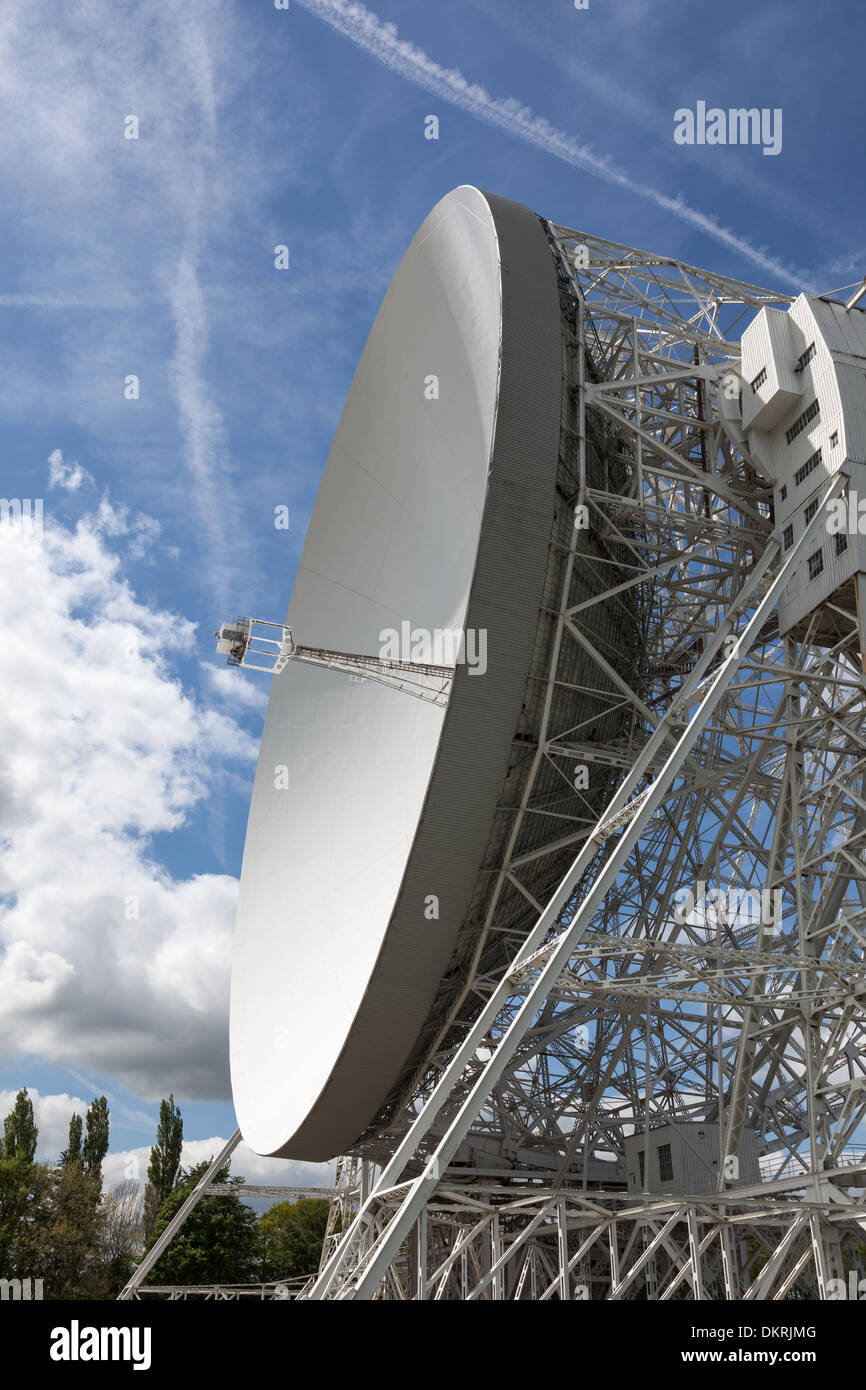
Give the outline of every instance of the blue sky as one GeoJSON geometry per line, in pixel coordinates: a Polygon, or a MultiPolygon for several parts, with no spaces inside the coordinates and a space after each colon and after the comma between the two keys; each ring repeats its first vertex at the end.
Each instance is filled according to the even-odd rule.
{"type": "MultiPolygon", "coordinates": [[[[0,666],[0,705],[6,716],[6,757],[0,773],[0,1029],[4,1040],[0,1103],[21,1084],[38,1093],[46,1157],[60,1147],[70,1111],[103,1091],[110,1097],[115,1171],[152,1141],[159,1097],[172,1089],[183,1107],[192,1159],[234,1128],[227,1069],[228,966],[233,909],[267,677],[225,671],[213,651],[213,627],[236,612],[281,619],[332,436],[369,328],[401,254],[431,206],[452,187],[467,182],[521,201],[552,220],[786,292],[834,290],[866,274],[863,198],[864,94],[846,58],[861,50],[866,24],[862,5],[686,0],[595,0],[578,12],[570,0],[409,0],[366,7],[331,0],[174,5],[7,0],[0,15],[0,324],[0,417],[3,496],[44,499],[42,543],[0,537],[0,577],[7,634],[0,666]],[[698,104],[782,109],[782,153],[766,157],[759,146],[680,146],[673,141],[674,111],[698,104]],[[289,270],[274,269],[274,247],[289,246],[289,270]],[[288,532],[272,525],[280,503],[293,517],[288,532]],[[424,139],[425,116],[439,117],[439,140],[424,139]],[[127,116],[138,117],[139,139],[123,137],[127,116]],[[139,399],[124,399],[124,381],[138,377],[139,399]]],[[[244,1156],[237,1170],[292,1181],[307,1170],[244,1156]]]]}

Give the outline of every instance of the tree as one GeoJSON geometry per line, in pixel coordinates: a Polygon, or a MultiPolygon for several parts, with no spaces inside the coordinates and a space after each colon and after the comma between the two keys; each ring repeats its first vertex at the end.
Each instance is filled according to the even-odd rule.
{"type": "Polygon", "coordinates": [[[0,1278],[9,1278],[30,1273],[39,1277],[41,1271],[32,1271],[20,1268],[18,1245],[23,1226],[29,1219],[48,1180],[49,1169],[47,1165],[31,1163],[25,1159],[0,1157],[0,1278]]]}
{"type": "Polygon", "coordinates": [[[103,1218],[99,1203],[101,1176],[98,1169],[88,1170],[81,1160],[71,1160],[52,1169],[43,1169],[41,1182],[27,1210],[27,1217],[18,1227],[15,1253],[16,1273],[21,1277],[42,1277],[45,1281],[44,1296],[48,1299],[96,1299],[106,1297],[108,1292],[99,1259],[99,1247],[103,1218]]]}
{"type": "Polygon", "coordinates": [[[149,1182],[145,1184],[143,1201],[142,1222],[145,1239],[149,1240],[154,1228],[161,1204],[157,1189],[149,1182]]]}
{"type": "Polygon", "coordinates": [[[25,1087],[17,1092],[14,1108],[4,1120],[4,1156],[8,1159],[19,1159],[31,1164],[34,1160],[38,1137],[38,1129],[34,1120],[33,1106],[25,1087]]]}
{"type": "Polygon", "coordinates": [[[14,1106],[4,1121],[3,1143],[0,1147],[0,1277],[14,1277],[17,1270],[17,1245],[19,1234],[33,1204],[40,1179],[44,1177],[42,1167],[34,1162],[38,1138],[38,1129],[35,1123],[32,1103],[25,1087],[17,1092],[14,1106]]]}
{"type": "Polygon", "coordinates": [[[159,1119],[155,1143],[151,1150],[148,1178],[159,1194],[160,1200],[164,1200],[174,1188],[180,1171],[183,1139],[183,1122],[180,1110],[175,1104],[173,1094],[161,1101],[159,1119]]]}
{"type": "Polygon", "coordinates": [[[127,1179],[103,1198],[99,1248],[100,1261],[109,1296],[115,1298],[129,1279],[141,1250],[143,1237],[141,1200],[138,1183],[133,1179],[127,1179]]]}
{"type": "Polygon", "coordinates": [[[82,1149],[82,1157],[85,1169],[90,1173],[97,1173],[101,1176],[101,1165],[109,1146],[109,1109],[107,1099],[103,1096],[94,1100],[88,1109],[85,1122],[85,1133],[82,1149]]]}
{"type": "Polygon", "coordinates": [[[329,1200],[302,1198],[296,1201],[282,1201],[275,1204],[258,1219],[258,1231],[262,1262],[261,1277],[263,1281],[289,1279],[314,1274],[318,1268],[327,1225],[329,1200]]]}
{"type": "Polygon", "coordinates": [[[183,1122],[180,1110],[175,1104],[172,1093],[167,1100],[163,1099],[160,1105],[160,1114],[155,1143],[152,1149],[148,1171],[148,1179],[157,1190],[162,1201],[174,1189],[180,1171],[183,1137],[183,1122]]]}
{"type": "Polygon", "coordinates": [[[155,1143],[151,1150],[145,1199],[144,1221],[147,1233],[151,1232],[160,1205],[175,1187],[180,1172],[183,1138],[183,1122],[180,1110],[174,1103],[173,1093],[161,1102],[155,1143]]]}
{"type": "Polygon", "coordinates": [[[68,1148],[61,1153],[61,1161],[63,1164],[82,1159],[82,1144],[83,1122],[80,1114],[74,1113],[70,1120],[68,1136],[68,1148]]]}
{"type": "Polygon", "coordinates": [[[46,1299],[87,1299],[107,1297],[120,1289],[124,1269],[131,1266],[133,1255],[124,1253],[129,1243],[128,1235],[121,1239],[118,1228],[130,1225],[125,1203],[120,1221],[116,1203],[101,1204],[101,1164],[108,1147],[109,1113],[105,1096],[93,1101],[84,1122],[79,1114],[71,1116],[68,1143],[57,1165],[34,1163],[38,1132],[26,1088],[21,1090],[5,1123],[0,1168],[0,1277],[43,1278],[46,1299]]]}
{"type": "MultiPolygon", "coordinates": [[[[237,1284],[253,1282],[257,1277],[259,1262],[255,1212],[232,1195],[205,1197],[194,1209],[151,1273],[149,1282],[159,1284],[237,1284]]],[[[181,1179],[163,1202],[145,1247],[149,1249],[177,1212],[213,1160],[208,1159],[181,1174],[181,1179]]],[[[227,1165],[215,1180],[242,1188],[242,1178],[230,1178],[227,1165]]]]}

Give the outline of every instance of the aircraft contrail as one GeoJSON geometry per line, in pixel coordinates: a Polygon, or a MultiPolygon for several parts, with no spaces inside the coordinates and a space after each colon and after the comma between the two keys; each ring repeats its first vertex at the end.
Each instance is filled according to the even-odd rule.
{"type": "Polygon", "coordinates": [[[470,82],[457,68],[444,69],[413,43],[399,38],[396,26],[385,22],[365,6],[352,0],[298,0],[299,4],[397,74],[494,127],[499,128],[574,167],[578,167],[655,204],[678,219],[699,230],[783,282],[802,290],[804,277],[680,198],[669,196],[635,178],[602,155],[557,128],[515,98],[495,98],[480,85],[470,82]]]}

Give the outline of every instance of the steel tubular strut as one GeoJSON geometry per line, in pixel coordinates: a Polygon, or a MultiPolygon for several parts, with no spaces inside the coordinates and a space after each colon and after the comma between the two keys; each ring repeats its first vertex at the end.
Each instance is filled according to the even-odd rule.
{"type": "Polygon", "coordinates": [[[683,765],[767,619],[791,574],[822,528],[827,502],[845,485],[845,475],[836,475],[798,542],[787,553],[729,654],[723,648],[738,618],[763,585],[780,552],[779,540],[772,538],[681,689],[651,736],[512,963],[385,1167],[354,1222],[307,1295],[310,1299],[341,1298],[370,1299],[486,1099],[505,1071],[518,1046],[596,910],[638,842],[647,823],[683,765]],[[579,880],[609,836],[611,825],[620,828],[623,812],[628,812],[619,840],[573,918],[539,960],[539,972],[457,1114],[388,1222],[359,1259],[359,1252],[384,1193],[394,1187],[478,1048],[489,1043],[488,1035],[504,1005],[516,990],[513,976],[542,945],[579,880]],[[673,726],[683,715],[700,687],[700,702],[650,787],[629,803],[636,786],[666,743],[675,739],[673,726]]]}

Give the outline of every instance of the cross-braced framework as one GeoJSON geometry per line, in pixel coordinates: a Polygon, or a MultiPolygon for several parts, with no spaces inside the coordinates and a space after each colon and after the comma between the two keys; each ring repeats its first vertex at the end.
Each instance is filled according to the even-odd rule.
{"type": "MultiPolygon", "coordinates": [[[[761,306],[787,307],[786,297],[572,230],[545,223],[557,263],[566,333],[559,520],[552,533],[543,640],[537,644],[523,726],[502,808],[508,822],[451,989],[400,1087],[352,1154],[341,1160],[321,1271],[302,1296],[314,1299],[764,1299],[833,1297],[841,1279],[864,1264],[866,1155],[858,1144],[866,1097],[864,1042],[866,763],[861,645],[856,613],[838,605],[795,641],[779,638],[775,602],[825,522],[821,506],[798,543],[782,555],[772,516],[772,486],[755,459],[733,445],[718,419],[720,385],[739,355],[739,334],[761,306]],[[696,1177],[654,1169],[653,1133],[663,1128],[687,1144],[698,1126],[704,1146],[696,1177]],[[640,650],[625,650],[628,630],[640,633],[640,650]]],[[[828,500],[845,485],[840,475],[827,485],[828,500]]]]}

